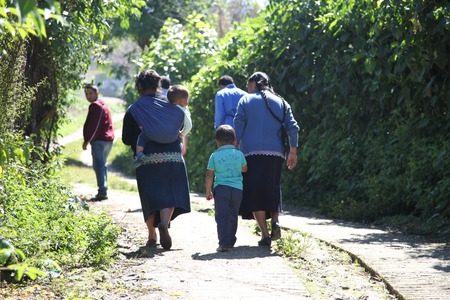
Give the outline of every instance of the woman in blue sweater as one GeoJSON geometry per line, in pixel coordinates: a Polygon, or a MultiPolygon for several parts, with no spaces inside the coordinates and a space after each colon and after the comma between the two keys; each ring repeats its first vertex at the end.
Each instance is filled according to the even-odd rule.
{"type": "Polygon", "coordinates": [[[278,219],[281,208],[281,171],[284,160],[290,171],[297,165],[298,131],[299,127],[292,113],[290,105],[280,96],[273,91],[269,78],[264,72],[257,72],[250,76],[247,83],[248,95],[243,96],[239,102],[234,120],[234,126],[239,147],[246,157],[248,165],[248,170],[243,177],[243,198],[240,209],[240,213],[243,219],[255,219],[261,230],[262,239],[257,244],[261,246],[271,246],[271,241],[281,238],[281,232],[278,219]],[[286,158],[282,137],[283,125],[289,137],[290,148],[286,158]],[[269,236],[266,221],[270,217],[272,230],[269,236]]]}

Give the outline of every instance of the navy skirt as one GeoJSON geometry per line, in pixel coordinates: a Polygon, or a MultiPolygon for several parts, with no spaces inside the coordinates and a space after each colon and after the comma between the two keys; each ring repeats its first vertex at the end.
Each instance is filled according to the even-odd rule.
{"type": "Polygon", "coordinates": [[[171,220],[175,219],[178,215],[190,212],[190,193],[188,180],[185,163],[181,153],[181,149],[180,140],[170,144],[161,144],[154,142],[147,143],[144,148],[145,158],[143,159],[144,163],[136,169],[136,176],[138,189],[145,222],[151,214],[155,213],[155,220],[154,225],[155,227],[161,222],[159,211],[165,208],[174,208],[174,212],[172,216],[171,220]]]}
{"type": "Polygon", "coordinates": [[[278,156],[262,155],[251,155],[246,157],[248,167],[248,171],[243,174],[243,198],[241,204],[239,213],[243,219],[254,219],[252,212],[257,211],[266,211],[266,219],[270,218],[270,212],[281,212],[282,208],[281,181],[281,172],[284,159],[278,156]]]}

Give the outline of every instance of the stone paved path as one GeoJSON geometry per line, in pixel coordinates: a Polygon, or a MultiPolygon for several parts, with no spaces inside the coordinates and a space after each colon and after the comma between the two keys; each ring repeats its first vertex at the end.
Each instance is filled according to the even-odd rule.
{"type": "Polygon", "coordinates": [[[318,238],[347,251],[357,258],[383,278],[391,287],[405,299],[412,300],[450,300],[450,244],[428,242],[424,237],[394,233],[362,225],[335,221],[315,215],[293,211],[285,211],[280,218],[281,225],[287,228],[296,229],[309,233],[318,238]]]}

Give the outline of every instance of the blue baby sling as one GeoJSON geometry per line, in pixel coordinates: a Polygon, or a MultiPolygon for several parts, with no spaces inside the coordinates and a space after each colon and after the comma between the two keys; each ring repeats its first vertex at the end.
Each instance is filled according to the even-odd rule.
{"type": "Polygon", "coordinates": [[[179,137],[179,132],[183,125],[184,115],[183,111],[179,109],[176,105],[171,104],[165,100],[150,96],[143,96],[128,108],[130,112],[138,124],[138,125],[142,127],[142,132],[150,139],[158,143],[166,144],[175,142],[179,137]]]}

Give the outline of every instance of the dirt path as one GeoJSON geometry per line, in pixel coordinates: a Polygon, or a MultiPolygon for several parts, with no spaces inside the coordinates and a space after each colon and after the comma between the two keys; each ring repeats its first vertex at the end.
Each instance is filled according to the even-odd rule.
{"type": "MultiPolygon", "coordinates": [[[[216,253],[217,243],[216,225],[213,217],[198,211],[211,209],[213,204],[193,193],[191,199],[194,211],[180,216],[171,223],[170,233],[173,240],[172,250],[165,251],[160,246],[153,248],[144,246],[147,237],[139,200],[136,194],[116,191],[111,191],[107,201],[89,203],[92,207],[107,211],[124,229],[120,237],[120,258],[112,269],[105,273],[97,287],[88,293],[94,299],[242,299],[267,299],[271,298],[290,299],[310,299],[309,293],[301,282],[300,278],[284,259],[274,253],[269,247],[257,247],[258,236],[252,234],[250,221],[241,221],[238,232],[236,246],[228,252],[216,253]],[[107,290],[101,287],[105,285],[111,288],[107,290]]],[[[93,192],[87,186],[75,186],[79,194],[93,192]]]]}

